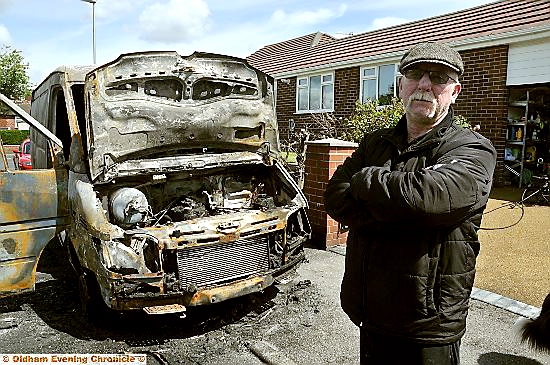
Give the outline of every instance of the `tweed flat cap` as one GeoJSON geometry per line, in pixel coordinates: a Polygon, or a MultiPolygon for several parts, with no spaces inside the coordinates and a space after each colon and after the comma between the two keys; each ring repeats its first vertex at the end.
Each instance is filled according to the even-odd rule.
{"type": "Polygon", "coordinates": [[[415,45],[404,54],[401,60],[399,67],[400,72],[417,63],[436,63],[444,65],[456,71],[460,77],[464,70],[464,68],[462,59],[459,53],[445,44],[434,42],[428,42],[415,45]]]}

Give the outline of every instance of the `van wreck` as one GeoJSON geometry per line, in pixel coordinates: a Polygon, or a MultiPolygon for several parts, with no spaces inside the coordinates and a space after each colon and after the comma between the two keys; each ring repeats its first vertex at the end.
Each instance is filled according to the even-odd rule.
{"type": "MultiPolygon", "coordinates": [[[[306,214],[307,201],[285,167],[279,153],[278,131],[274,107],[272,79],[239,58],[197,52],[185,58],[174,52],[142,52],[122,55],[114,61],[99,67],[59,68],[35,89],[30,114],[56,135],[63,144],[62,160],[66,170],[69,223],[66,227],[66,243],[71,262],[77,271],[83,309],[91,312],[96,289],[107,306],[115,310],[144,310],[149,313],[183,312],[187,306],[205,305],[263,290],[289,269],[296,266],[304,257],[303,245],[310,238],[311,230],[306,214]]],[[[60,169],[47,137],[33,129],[30,136],[33,142],[32,161],[34,169],[60,169]]]]}

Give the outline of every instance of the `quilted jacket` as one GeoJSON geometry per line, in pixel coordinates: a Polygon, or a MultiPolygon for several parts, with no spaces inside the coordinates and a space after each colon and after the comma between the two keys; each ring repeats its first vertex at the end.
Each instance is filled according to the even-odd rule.
{"type": "Polygon", "coordinates": [[[472,130],[461,127],[452,122],[452,108],[445,119],[427,134],[407,144],[406,120],[404,116],[395,128],[382,130],[366,135],[355,152],[339,166],[328,184],[325,194],[325,209],[330,216],[350,228],[348,235],[345,272],[341,287],[341,300],[343,309],[355,324],[364,326],[369,333],[395,337],[422,344],[446,344],[459,340],[464,333],[469,299],[474,280],[476,259],[480,248],[477,232],[481,223],[482,214],[489,197],[496,160],[496,152],[490,141],[472,130]]]}

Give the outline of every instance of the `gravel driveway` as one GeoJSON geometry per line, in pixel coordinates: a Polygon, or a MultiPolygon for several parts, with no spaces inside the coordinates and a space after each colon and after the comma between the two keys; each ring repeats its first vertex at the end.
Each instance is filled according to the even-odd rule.
{"type": "Polygon", "coordinates": [[[545,297],[550,291],[550,206],[524,205],[523,212],[519,206],[511,207],[510,202],[519,201],[521,197],[522,189],[516,188],[494,188],[484,216],[480,233],[481,249],[478,261],[475,286],[540,308],[545,297]]]}

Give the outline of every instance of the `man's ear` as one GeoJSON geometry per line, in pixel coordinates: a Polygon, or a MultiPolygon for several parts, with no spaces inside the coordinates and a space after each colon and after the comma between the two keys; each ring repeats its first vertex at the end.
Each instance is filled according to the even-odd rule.
{"type": "Polygon", "coordinates": [[[404,75],[403,77],[399,77],[397,81],[398,83],[398,95],[397,93],[398,97],[401,93],[401,86],[404,75]]]}
{"type": "Polygon", "coordinates": [[[460,83],[456,83],[454,86],[453,92],[451,98],[451,103],[455,103],[456,100],[461,91],[461,85],[460,83]]]}

